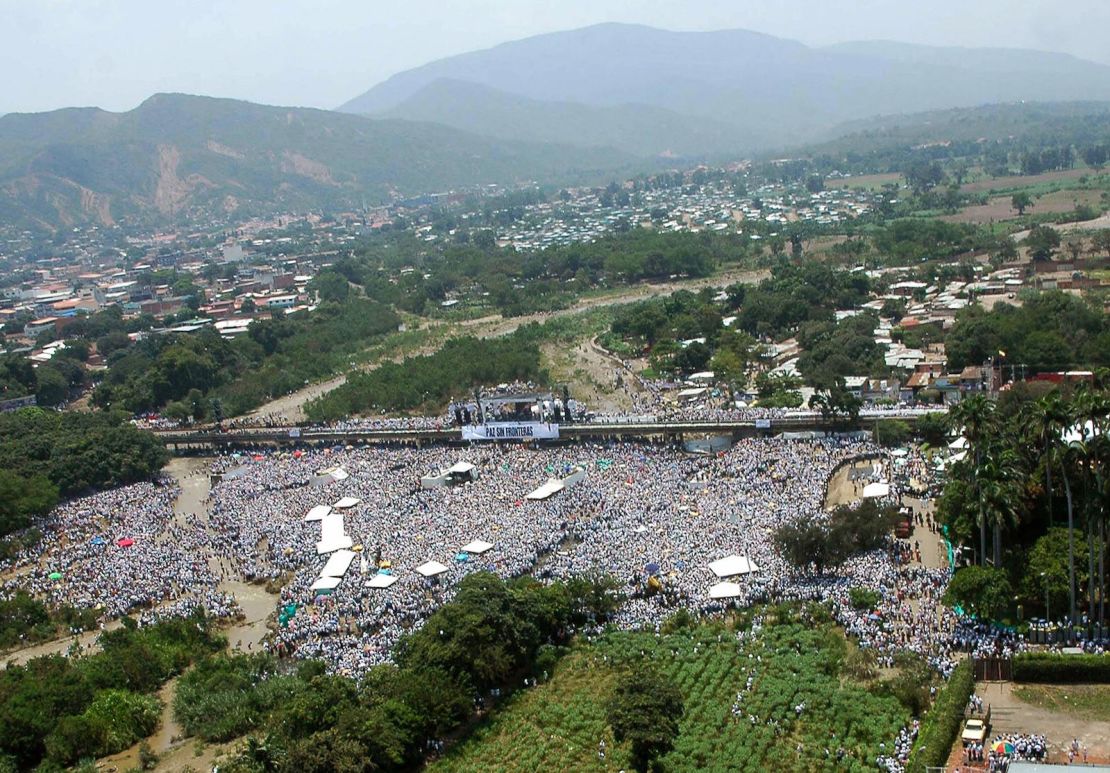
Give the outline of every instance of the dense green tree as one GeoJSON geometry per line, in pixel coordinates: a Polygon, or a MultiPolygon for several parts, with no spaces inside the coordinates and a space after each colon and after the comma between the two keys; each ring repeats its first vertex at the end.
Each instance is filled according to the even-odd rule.
{"type": "Polygon", "coordinates": [[[0,469],[0,535],[7,534],[30,525],[33,518],[45,515],[57,502],[59,493],[58,488],[48,477],[39,473],[21,475],[9,469],[0,469]]]}
{"type": "Polygon", "coordinates": [[[639,668],[624,674],[619,680],[613,694],[606,705],[606,717],[617,741],[629,743],[633,765],[637,771],[646,771],[650,763],[672,749],[679,732],[679,724],[685,710],[681,692],[675,684],[659,672],[649,668],[639,668]]]}
{"type": "Polygon", "coordinates": [[[1036,261],[1046,261],[1051,259],[1061,243],[1059,232],[1050,226],[1046,225],[1035,225],[1024,240],[1024,244],[1030,251],[1032,258],[1036,261]]]}
{"type": "Polygon", "coordinates": [[[1019,216],[1024,216],[1025,210],[1033,205],[1033,200],[1029,193],[1024,191],[1020,191],[1012,196],[1011,201],[1011,207],[1018,211],[1019,216]]]}
{"type": "Polygon", "coordinates": [[[965,612],[986,620],[999,619],[1006,611],[1010,604],[1013,592],[1006,572],[1000,568],[976,566],[967,566],[959,569],[953,576],[946,591],[944,599],[945,603],[962,607],[965,612]]]}

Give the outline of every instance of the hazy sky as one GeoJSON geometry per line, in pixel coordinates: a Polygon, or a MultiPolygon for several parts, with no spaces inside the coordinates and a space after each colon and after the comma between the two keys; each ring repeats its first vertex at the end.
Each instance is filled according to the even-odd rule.
{"type": "Polygon", "coordinates": [[[394,73],[437,58],[535,34],[608,21],[636,22],[669,29],[696,30],[747,28],[815,44],[878,38],[943,45],[1027,47],[1065,52],[1110,64],[1106,33],[1110,25],[1110,0],[691,0],[144,0],[0,0],[0,71],[6,76],[0,90],[0,112],[36,111],[76,105],[95,105],[114,110],[130,109],[154,92],[173,91],[240,98],[271,104],[335,107],[394,73]]]}

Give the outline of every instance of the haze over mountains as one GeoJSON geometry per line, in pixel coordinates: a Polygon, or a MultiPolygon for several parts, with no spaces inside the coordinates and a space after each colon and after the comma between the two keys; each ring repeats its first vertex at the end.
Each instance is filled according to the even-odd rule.
{"type": "Polygon", "coordinates": [[[1017,50],[932,48],[887,42],[863,42],[816,48],[750,31],[672,32],[634,25],[607,24],[547,34],[437,61],[393,76],[334,111],[263,106],[234,100],[159,94],[124,114],[86,108],[0,117],[0,217],[46,229],[89,222],[110,224],[127,215],[169,222],[190,216],[356,207],[388,198],[491,182],[593,182],[675,157],[722,159],[837,136],[844,121],[857,133],[874,116],[1013,101],[1110,100],[1110,67],[1059,54],[1017,50]]]}
{"type": "Polygon", "coordinates": [[[634,159],[612,150],[507,141],[469,134],[449,127],[394,120],[376,120],[322,110],[263,106],[241,101],[159,93],[128,113],[112,113],[95,108],[75,108],[36,114],[10,114],[0,118],[0,218],[46,228],[90,222],[109,224],[126,215],[170,221],[192,215],[263,213],[325,208],[354,208],[390,198],[489,182],[511,183],[538,178],[574,182],[574,174],[592,175],[627,164],[634,159]]]}
{"type": "MultiPolygon", "coordinates": [[[[938,48],[879,41],[816,48],[751,31],[673,32],[635,25],[605,24],[576,30],[546,34],[440,60],[395,75],[341,106],[341,111],[433,121],[505,138],[550,140],[592,145],[594,135],[579,136],[575,121],[556,115],[538,132],[529,121],[514,116],[535,114],[535,100],[562,103],[561,111],[608,108],[607,118],[616,125],[633,119],[626,117],[649,106],[664,110],[673,132],[649,144],[655,152],[747,150],[821,138],[838,123],[870,116],[1011,101],[1101,100],[1110,98],[1110,68],[1061,54],[1011,49],[938,48]],[[690,129],[708,120],[713,129],[701,137],[690,129]],[[446,100],[442,96],[453,89],[459,92],[446,100]],[[487,110],[493,100],[499,109],[487,110]]],[[[643,137],[617,143],[623,150],[642,153],[643,137]]]]}

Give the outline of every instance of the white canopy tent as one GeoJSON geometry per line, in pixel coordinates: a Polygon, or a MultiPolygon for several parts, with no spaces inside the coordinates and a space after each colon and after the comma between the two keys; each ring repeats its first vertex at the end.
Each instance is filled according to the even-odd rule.
{"type": "Polygon", "coordinates": [[[482,540],[475,540],[460,548],[460,552],[464,552],[474,554],[481,554],[489,550],[493,547],[493,544],[482,540]]]}
{"type": "Polygon", "coordinates": [[[317,505],[310,509],[303,520],[307,522],[321,521],[325,517],[330,514],[332,510],[332,506],[326,505],[317,505]]]}
{"type": "Polygon", "coordinates": [[[880,498],[890,495],[890,487],[888,483],[875,482],[865,485],[863,492],[863,498],[880,498]]]}
{"type": "Polygon", "coordinates": [[[333,553],[329,558],[321,572],[321,577],[340,577],[344,576],[353,561],[356,554],[350,550],[340,549],[333,553]]]}
{"type": "Polygon", "coordinates": [[[311,590],[334,590],[342,581],[342,579],[338,577],[321,577],[315,581],[311,587],[311,590]]]}
{"type": "Polygon", "coordinates": [[[758,571],[758,567],[745,556],[731,555],[708,564],[710,569],[717,577],[726,577],[747,574],[753,572],[758,571]]]}
{"type": "Polygon", "coordinates": [[[451,474],[467,474],[475,469],[475,465],[462,461],[458,461],[444,472],[451,474]]]}
{"type": "Polygon", "coordinates": [[[353,507],[361,502],[361,499],[349,496],[345,496],[334,503],[332,507],[336,509],[348,509],[353,507]]]}
{"type": "Polygon", "coordinates": [[[448,568],[437,561],[431,560],[416,568],[415,571],[425,577],[432,577],[446,572],[448,568]]]}
{"type": "Polygon", "coordinates": [[[385,589],[389,587],[397,581],[397,576],[382,574],[377,574],[368,581],[364,583],[364,587],[378,589],[385,589]]]}
{"type": "Polygon", "coordinates": [[[714,599],[735,598],[741,596],[741,589],[738,583],[730,582],[720,582],[710,587],[709,592],[709,598],[714,599]]]}
{"type": "Polygon", "coordinates": [[[525,496],[525,499],[532,500],[543,500],[564,489],[564,485],[561,480],[554,479],[550,479],[538,488],[525,496]]]}

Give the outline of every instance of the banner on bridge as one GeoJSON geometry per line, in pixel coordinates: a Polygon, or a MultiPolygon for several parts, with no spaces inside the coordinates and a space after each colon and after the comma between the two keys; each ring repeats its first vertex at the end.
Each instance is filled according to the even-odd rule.
{"type": "Polygon", "coordinates": [[[467,425],[462,428],[462,438],[469,441],[490,440],[508,440],[559,439],[559,424],[536,422],[498,422],[479,425],[467,425]]]}

